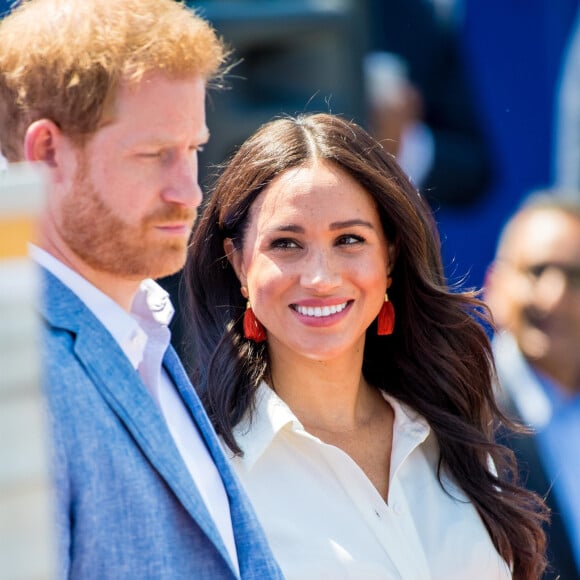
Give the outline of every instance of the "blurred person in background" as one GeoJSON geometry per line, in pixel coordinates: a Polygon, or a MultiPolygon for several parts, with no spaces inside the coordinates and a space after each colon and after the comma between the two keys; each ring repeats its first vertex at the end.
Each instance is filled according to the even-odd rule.
{"type": "Polygon", "coordinates": [[[399,163],[436,209],[441,205],[463,207],[479,200],[489,186],[493,175],[492,162],[463,60],[460,41],[453,12],[454,6],[440,0],[367,0],[367,11],[370,53],[366,56],[364,68],[370,107],[369,126],[371,132],[389,151],[397,156],[399,163]]]}
{"type": "Polygon", "coordinates": [[[493,340],[500,390],[500,399],[507,413],[532,429],[533,436],[510,436],[505,439],[515,452],[522,470],[522,476],[528,487],[545,498],[551,510],[551,524],[547,531],[549,536],[549,568],[543,578],[580,579],[580,496],[578,484],[580,480],[580,202],[561,198],[553,191],[532,195],[507,222],[500,236],[495,258],[489,269],[485,284],[485,296],[497,326],[497,333],[493,340]]]}
{"type": "Polygon", "coordinates": [[[50,426],[60,578],[100,579],[281,578],[280,573],[252,508],[224,453],[196,394],[171,346],[168,325],[174,312],[166,293],[151,279],[178,271],[184,264],[190,233],[202,195],[197,180],[197,154],[209,138],[205,117],[206,87],[220,77],[228,53],[210,26],[184,5],[168,0],[32,0],[21,4],[0,22],[0,130],[2,150],[10,164],[26,160],[41,166],[46,176],[46,203],[39,220],[38,244],[31,247],[31,256],[40,267],[42,291],[41,313],[44,323],[42,380],[50,426]]]}

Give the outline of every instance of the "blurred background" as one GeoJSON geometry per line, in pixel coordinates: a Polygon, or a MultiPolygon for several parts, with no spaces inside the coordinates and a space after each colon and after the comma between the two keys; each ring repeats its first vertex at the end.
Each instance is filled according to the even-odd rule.
{"type": "MultiPolygon", "coordinates": [[[[555,185],[559,90],[568,48],[575,29],[578,0],[336,0],[209,0],[186,2],[211,21],[233,50],[235,65],[228,76],[229,89],[211,92],[207,120],[213,137],[202,158],[202,182],[208,186],[214,167],[260,124],[279,114],[318,111],[337,113],[358,121],[390,148],[429,201],[435,215],[441,237],[444,262],[449,281],[463,288],[481,287],[503,222],[530,192],[555,185]]],[[[176,278],[163,281],[175,296],[176,278]]],[[[181,331],[175,328],[177,342],[181,331]]]]}

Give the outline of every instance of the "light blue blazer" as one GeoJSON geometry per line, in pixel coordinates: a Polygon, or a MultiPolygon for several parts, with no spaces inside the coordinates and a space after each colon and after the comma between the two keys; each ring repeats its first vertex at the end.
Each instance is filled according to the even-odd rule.
{"type": "MultiPolygon", "coordinates": [[[[132,365],[108,332],[76,295],[51,274],[42,269],[43,295],[41,310],[46,323],[44,333],[43,386],[47,404],[52,446],[60,563],[59,578],[160,580],[236,578],[226,547],[174,443],[164,420],[132,365]]],[[[163,360],[220,472],[229,500],[241,576],[245,579],[283,578],[250,503],[230,467],[207,417],[172,347],[163,360]]]]}

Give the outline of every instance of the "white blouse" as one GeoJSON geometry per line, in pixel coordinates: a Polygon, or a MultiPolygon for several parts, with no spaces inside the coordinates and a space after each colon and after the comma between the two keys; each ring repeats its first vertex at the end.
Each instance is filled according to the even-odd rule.
{"type": "Polygon", "coordinates": [[[459,489],[448,480],[443,479],[448,493],[441,488],[436,473],[438,446],[425,419],[391,397],[385,396],[395,412],[389,493],[386,503],[358,465],[343,451],[309,434],[288,407],[264,382],[258,390],[255,412],[251,428],[246,419],[236,426],[234,435],[244,453],[243,457],[233,457],[232,462],[251,499],[285,577],[289,580],[351,579],[458,580],[500,580],[512,578],[508,566],[496,551],[478,514],[459,489]]]}

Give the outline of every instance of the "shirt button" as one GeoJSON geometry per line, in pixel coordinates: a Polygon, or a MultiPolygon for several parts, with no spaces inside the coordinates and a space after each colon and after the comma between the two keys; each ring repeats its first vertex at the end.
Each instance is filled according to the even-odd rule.
{"type": "Polygon", "coordinates": [[[374,511],[377,518],[380,519],[381,519],[381,515],[379,511],[376,508],[374,511]]]}
{"type": "Polygon", "coordinates": [[[403,509],[399,502],[395,502],[392,507],[393,512],[397,515],[401,515],[403,513],[403,509]]]}

